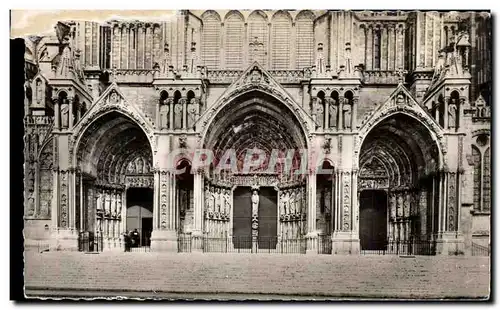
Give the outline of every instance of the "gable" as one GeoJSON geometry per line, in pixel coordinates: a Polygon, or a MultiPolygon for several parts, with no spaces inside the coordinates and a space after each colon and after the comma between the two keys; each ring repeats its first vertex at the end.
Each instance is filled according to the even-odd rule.
{"type": "Polygon", "coordinates": [[[155,127],[149,119],[136,107],[134,103],[128,102],[120,89],[114,81],[101,95],[94,103],[89,110],[75,125],[70,141],[70,153],[72,152],[75,144],[91,123],[103,115],[111,111],[116,111],[128,117],[136,123],[144,132],[148,138],[154,152],[156,149],[156,143],[153,135],[155,127]]]}
{"type": "Polygon", "coordinates": [[[376,109],[364,117],[359,126],[360,130],[360,133],[368,131],[378,123],[378,121],[387,116],[401,111],[413,114],[416,118],[424,121],[424,123],[429,123],[433,129],[440,128],[438,124],[427,110],[419,104],[403,84],[399,84],[386,101],[376,109]]]}
{"type": "Polygon", "coordinates": [[[225,106],[238,97],[248,92],[256,90],[266,93],[276,98],[280,102],[290,109],[297,118],[299,122],[309,128],[313,127],[313,119],[293,98],[258,62],[255,62],[245,70],[236,81],[233,82],[222,94],[200,117],[195,125],[198,131],[203,132],[214,116],[225,106]]]}

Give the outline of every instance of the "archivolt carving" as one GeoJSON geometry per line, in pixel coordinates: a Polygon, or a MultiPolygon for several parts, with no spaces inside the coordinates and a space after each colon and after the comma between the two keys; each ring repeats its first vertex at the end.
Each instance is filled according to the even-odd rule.
{"type": "Polygon", "coordinates": [[[415,100],[403,85],[400,85],[389,98],[387,102],[385,103],[371,114],[368,114],[363,120],[357,138],[355,139],[354,154],[357,161],[362,143],[368,134],[377,124],[393,115],[400,113],[408,115],[416,119],[426,127],[439,145],[439,164],[442,166],[446,166],[445,159],[443,155],[447,153],[447,148],[441,127],[415,100]]]}
{"type": "Polygon", "coordinates": [[[419,121],[429,130],[432,136],[434,136],[436,141],[439,146],[439,163],[441,167],[446,166],[445,159],[443,155],[447,153],[447,146],[442,131],[439,127],[428,115],[424,115],[424,112],[418,110],[407,106],[394,106],[383,110],[371,118],[371,120],[363,125],[355,139],[354,146],[354,151],[355,163],[359,160],[360,149],[364,140],[372,129],[376,127],[376,125],[385,119],[387,119],[391,116],[395,115],[399,113],[405,114],[417,119],[419,121]]]}
{"type": "Polygon", "coordinates": [[[298,103],[294,102],[292,98],[288,95],[281,85],[274,80],[269,73],[264,70],[256,61],[248,70],[244,72],[240,78],[230,86],[224,94],[215,102],[213,106],[202,115],[199,120],[200,141],[203,141],[209,126],[213,121],[214,117],[228,104],[229,104],[238,97],[248,92],[257,90],[267,94],[275,98],[286,106],[297,118],[306,136],[308,136],[311,119],[298,103]]]}

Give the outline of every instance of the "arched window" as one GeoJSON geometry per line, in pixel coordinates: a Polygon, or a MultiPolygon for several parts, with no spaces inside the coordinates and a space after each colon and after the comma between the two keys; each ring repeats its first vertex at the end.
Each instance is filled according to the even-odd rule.
{"type": "Polygon", "coordinates": [[[208,11],[202,15],[203,26],[202,45],[202,56],[204,65],[209,69],[217,69],[220,64],[220,35],[221,21],[219,16],[216,12],[208,11]]]}
{"type": "Polygon", "coordinates": [[[267,62],[266,60],[267,56],[268,38],[268,33],[267,16],[263,12],[259,11],[255,11],[251,13],[248,19],[248,33],[249,49],[250,61],[256,61],[265,67],[267,62]]]}
{"type": "Polygon", "coordinates": [[[291,45],[290,47],[291,33],[291,19],[287,12],[279,12],[274,15],[272,22],[272,49],[271,53],[272,59],[272,68],[278,70],[285,70],[289,69],[290,65],[290,53],[291,45]]]}
{"type": "Polygon", "coordinates": [[[243,20],[241,16],[238,12],[230,12],[226,18],[225,23],[225,53],[226,69],[241,69],[242,62],[243,58],[243,42],[244,24],[243,20]]]}
{"type": "Polygon", "coordinates": [[[302,69],[306,67],[312,67],[314,60],[313,56],[314,54],[314,35],[313,31],[314,15],[309,11],[303,11],[298,14],[296,21],[296,45],[297,52],[296,63],[297,69],[302,69]]]}

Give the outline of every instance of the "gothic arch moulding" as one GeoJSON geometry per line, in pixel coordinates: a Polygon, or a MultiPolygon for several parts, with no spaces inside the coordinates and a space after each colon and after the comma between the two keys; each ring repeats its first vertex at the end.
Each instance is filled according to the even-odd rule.
{"type": "Polygon", "coordinates": [[[363,143],[368,134],[382,122],[401,113],[414,119],[426,129],[438,149],[439,170],[446,167],[445,156],[447,152],[447,148],[442,129],[440,126],[416,101],[402,84],[400,84],[385,103],[372,113],[366,116],[361,123],[358,134],[355,140],[354,151],[354,161],[357,165],[359,161],[360,151],[363,143]]]}
{"type": "Polygon", "coordinates": [[[114,82],[101,96],[85,115],[75,126],[69,140],[70,140],[69,150],[70,154],[70,165],[76,164],[77,160],[76,155],[79,144],[82,137],[88,130],[95,130],[98,125],[96,121],[109,113],[116,112],[131,120],[134,123],[144,132],[149,142],[154,158],[157,152],[156,143],[156,139],[154,135],[154,131],[156,128],[134,105],[126,101],[124,96],[120,91],[114,82]]]}
{"type": "Polygon", "coordinates": [[[257,91],[274,98],[276,102],[285,106],[296,118],[300,125],[302,131],[310,140],[310,133],[314,125],[312,119],[298,103],[294,101],[290,95],[284,90],[282,86],[273,79],[270,74],[263,69],[256,61],[227,89],[202,115],[196,124],[196,131],[199,132],[199,144],[204,142],[208,129],[213,122],[215,118],[225,107],[234,103],[236,99],[243,96],[248,93],[257,91]]]}

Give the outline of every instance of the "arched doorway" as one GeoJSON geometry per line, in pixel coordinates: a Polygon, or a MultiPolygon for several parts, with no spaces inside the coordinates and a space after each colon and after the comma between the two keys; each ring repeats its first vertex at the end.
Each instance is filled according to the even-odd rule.
{"type": "MultiPolygon", "coordinates": [[[[98,237],[105,249],[121,248],[123,235],[128,230],[137,228],[143,231],[149,231],[148,220],[143,221],[145,212],[140,212],[132,226],[127,225],[128,207],[135,207],[127,203],[127,199],[131,199],[132,204],[139,202],[139,206],[148,210],[153,208],[153,194],[136,193],[141,190],[149,193],[153,190],[152,153],[149,141],[143,130],[137,124],[124,114],[112,110],[96,119],[85,129],[79,140],[76,151],[76,164],[78,168],[76,187],[77,220],[80,224],[80,230],[91,238],[98,237]]],[[[143,234],[142,243],[148,243],[148,232],[143,234]]]]}
{"type": "Polygon", "coordinates": [[[359,229],[361,250],[386,250],[388,245],[392,242],[407,244],[416,240],[430,240],[436,231],[437,207],[439,192],[435,179],[439,165],[439,152],[438,147],[429,130],[419,121],[411,116],[401,113],[397,113],[380,122],[370,131],[364,140],[360,151],[358,185],[360,214],[359,219],[359,229]]]}
{"type": "MultiPolygon", "coordinates": [[[[213,165],[205,179],[204,224],[205,233],[213,237],[220,236],[227,232],[228,237],[237,237],[241,240],[259,236],[258,244],[260,248],[276,248],[277,237],[286,238],[296,238],[305,234],[304,230],[306,217],[306,184],[305,173],[294,173],[301,168],[301,157],[307,148],[307,141],[301,125],[293,112],[273,96],[261,91],[254,90],[243,94],[224,107],[212,120],[204,136],[203,148],[211,150],[214,156],[213,165]],[[258,195],[258,207],[253,208],[252,197],[256,189],[258,195]]],[[[247,241],[235,246],[250,247],[247,241]]]]}

